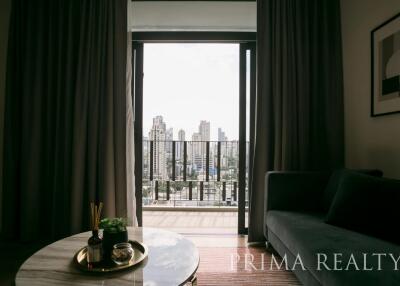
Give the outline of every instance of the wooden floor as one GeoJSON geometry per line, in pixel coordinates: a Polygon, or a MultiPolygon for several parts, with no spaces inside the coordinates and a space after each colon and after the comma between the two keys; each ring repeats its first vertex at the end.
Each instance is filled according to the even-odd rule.
{"type": "MultiPolygon", "coordinates": [[[[289,271],[276,269],[271,269],[271,264],[272,254],[266,249],[264,245],[250,246],[247,243],[247,235],[237,235],[237,212],[207,212],[167,211],[143,211],[143,226],[162,228],[180,233],[192,241],[198,248],[200,255],[200,264],[197,272],[198,286],[243,285],[271,285],[276,286],[297,285],[301,285],[293,273],[289,271]]],[[[275,255],[279,262],[279,256],[275,255]]]]}
{"type": "MultiPolygon", "coordinates": [[[[200,264],[197,273],[197,285],[202,286],[228,286],[232,285],[261,286],[269,285],[274,286],[294,286],[301,285],[293,273],[288,271],[271,266],[272,254],[264,245],[250,246],[247,243],[247,236],[234,234],[184,234],[184,236],[192,241],[198,248],[200,255],[200,264]]],[[[274,255],[279,264],[281,260],[277,254],[274,255]]]]}
{"type": "MultiPolygon", "coordinates": [[[[240,245],[242,243],[232,236],[232,242],[225,236],[221,241],[215,237],[208,237],[207,243],[197,241],[197,245],[200,255],[200,264],[196,274],[197,280],[199,286],[228,286],[232,285],[261,286],[269,285],[274,286],[293,286],[301,285],[293,273],[284,269],[277,269],[272,262],[272,254],[267,251],[264,246],[252,247],[246,245],[233,247],[228,245],[236,243],[240,245]],[[200,246],[205,244],[209,246],[200,246]]],[[[280,264],[281,260],[276,254],[275,258],[280,264]]],[[[186,236],[190,239],[193,237],[186,236]]],[[[204,236],[200,241],[205,238],[204,236]]]]}
{"type": "Polygon", "coordinates": [[[149,211],[145,210],[143,213],[143,226],[167,229],[173,231],[184,234],[198,233],[205,234],[237,234],[238,217],[238,213],[236,212],[197,211],[149,211]]]}

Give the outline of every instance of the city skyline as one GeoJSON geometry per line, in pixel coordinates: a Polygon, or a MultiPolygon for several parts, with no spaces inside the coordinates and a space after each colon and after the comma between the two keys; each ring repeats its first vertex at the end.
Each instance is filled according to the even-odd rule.
{"type": "Polygon", "coordinates": [[[152,119],[152,123],[151,128],[143,133],[143,139],[165,141],[173,141],[171,140],[180,141],[190,140],[193,141],[227,141],[231,140],[227,137],[223,128],[217,126],[217,133],[216,140],[211,140],[211,122],[206,120],[200,120],[199,124],[197,128],[197,132],[193,132],[191,135],[187,131],[182,128],[177,128],[174,126],[169,126],[165,120],[163,115],[157,115],[152,119]],[[156,130],[157,134],[158,135],[154,135],[156,130]],[[165,133],[160,135],[160,131],[161,132],[165,133]],[[155,127],[156,126],[163,126],[161,127],[155,127]],[[147,134],[148,136],[144,135],[147,134]]]}
{"type": "Polygon", "coordinates": [[[148,138],[144,137],[143,151],[145,164],[148,171],[150,166],[152,171],[153,177],[159,180],[166,180],[172,173],[172,169],[176,170],[177,167],[185,165],[185,169],[190,173],[192,178],[205,175],[204,172],[208,169],[214,177],[216,168],[221,168],[217,162],[227,165],[229,160],[231,165],[235,161],[234,154],[237,154],[238,141],[228,141],[224,131],[218,127],[218,137],[219,141],[223,140],[225,142],[219,143],[210,141],[211,122],[205,120],[201,120],[198,126],[197,132],[193,132],[190,142],[179,142],[187,140],[185,132],[181,129],[178,132],[179,141],[173,141],[174,136],[174,128],[168,126],[161,114],[152,118],[152,127],[148,133],[148,138]],[[221,161],[215,161],[215,156],[219,156],[221,161]]]}
{"type": "Polygon", "coordinates": [[[230,140],[237,140],[239,132],[238,128],[239,116],[239,44],[149,44],[144,44],[143,110],[143,130],[146,132],[151,129],[152,119],[158,115],[163,115],[164,120],[174,129],[174,140],[178,140],[177,131],[182,128],[186,133],[186,140],[190,140],[193,133],[198,132],[198,125],[201,120],[211,121],[212,127],[209,140],[217,141],[218,137],[217,127],[222,128],[230,140]]]}

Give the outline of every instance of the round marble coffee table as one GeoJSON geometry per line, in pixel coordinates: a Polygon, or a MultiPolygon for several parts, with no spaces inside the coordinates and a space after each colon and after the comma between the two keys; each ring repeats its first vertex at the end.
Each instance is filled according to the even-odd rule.
{"type": "Polygon", "coordinates": [[[16,276],[16,286],[53,285],[138,285],[148,286],[171,285],[182,285],[194,278],[199,264],[199,254],[197,249],[193,243],[179,234],[159,229],[149,228],[128,228],[129,239],[139,241],[145,243],[148,247],[149,251],[148,258],[137,267],[120,272],[107,274],[95,275],[79,271],[73,264],[73,257],[77,250],[86,245],[88,239],[91,234],[90,232],[81,233],[55,242],[43,248],[26,260],[20,268],[16,276]]]}

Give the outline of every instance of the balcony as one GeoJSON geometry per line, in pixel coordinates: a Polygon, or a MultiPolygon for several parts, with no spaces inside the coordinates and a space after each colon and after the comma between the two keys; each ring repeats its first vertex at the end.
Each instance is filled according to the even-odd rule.
{"type": "MultiPolygon", "coordinates": [[[[143,210],[168,208],[213,210],[217,208],[222,211],[237,210],[238,201],[239,163],[239,141],[187,141],[143,140],[143,176],[142,180],[143,204],[143,210]]],[[[248,199],[248,162],[246,162],[245,182],[246,198],[246,207],[248,199]]],[[[246,143],[246,155],[248,151],[248,143],[246,143]]]]}

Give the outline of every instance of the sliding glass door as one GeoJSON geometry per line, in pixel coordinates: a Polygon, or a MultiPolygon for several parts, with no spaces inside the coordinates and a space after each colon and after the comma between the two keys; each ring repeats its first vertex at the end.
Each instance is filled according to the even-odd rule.
{"type": "MultiPolygon", "coordinates": [[[[250,122],[254,122],[255,76],[255,40],[247,41],[239,38],[235,40],[236,36],[244,36],[237,33],[228,40],[216,40],[219,36],[210,32],[210,35],[192,33],[191,35],[183,34],[184,39],[176,40],[177,34],[172,38],[165,35],[163,40],[147,39],[133,41],[133,72],[132,91],[134,108],[135,146],[135,189],[138,224],[143,226],[143,203],[147,204],[149,200],[153,202],[157,201],[157,205],[175,205],[176,201],[180,204],[184,203],[188,206],[197,206],[204,207],[207,200],[211,207],[221,208],[217,211],[229,209],[237,212],[237,232],[241,234],[247,234],[247,221],[250,177],[252,162],[252,141],[254,129],[250,122]],[[198,133],[194,132],[191,140],[183,139],[178,134],[178,141],[166,133],[163,139],[150,138],[154,132],[149,134],[149,138],[144,137],[143,126],[143,91],[144,87],[143,78],[145,46],[147,42],[167,43],[220,43],[222,49],[224,44],[229,43],[236,46],[235,65],[229,71],[235,70],[236,77],[236,96],[234,100],[238,100],[237,109],[227,111],[236,113],[235,125],[237,129],[231,137],[231,141],[227,141],[227,135],[218,127],[218,140],[210,138],[206,139],[202,138],[196,139],[195,134],[210,133],[210,123],[206,121],[201,121],[198,133]],[[165,166],[164,176],[159,175],[161,166],[165,166]],[[159,149],[160,144],[159,140],[163,140],[163,148],[159,149]],[[198,41],[195,37],[204,37],[198,41]],[[205,40],[211,35],[212,40],[205,40]],[[144,191],[146,198],[142,199],[144,191]]],[[[222,105],[220,110],[226,110],[226,106],[222,105]]],[[[203,96],[197,100],[207,100],[203,96]]],[[[166,124],[162,122],[156,126],[166,124]]]]}

